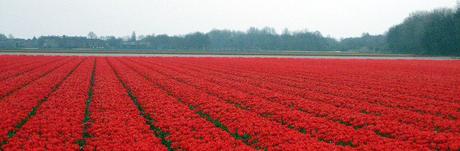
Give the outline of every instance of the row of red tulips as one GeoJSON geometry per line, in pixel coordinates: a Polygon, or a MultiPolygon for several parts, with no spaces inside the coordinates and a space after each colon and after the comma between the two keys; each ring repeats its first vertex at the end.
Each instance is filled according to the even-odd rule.
{"type": "MultiPolygon", "coordinates": [[[[353,127],[347,126],[322,118],[297,110],[293,110],[287,106],[266,99],[255,95],[251,95],[226,86],[231,86],[231,83],[216,83],[208,82],[215,79],[217,77],[209,77],[205,75],[195,75],[189,76],[182,73],[170,71],[157,66],[151,66],[152,69],[158,69],[167,76],[173,77],[175,79],[179,82],[185,83],[211,95],[218,97],[220,101],[236,105],[245,110],[256,113],[260,116],[283,125],[289,128],[295,129],[303,133],[307,133],[318,140],[322,140],[339,145],[349,146],[363,148],[382,147],[389,148],[393,147],[398,148],[411,148],[412,146],[408,143],[385,139],[379,136],[372,131],[363,129],[356,131],[353,127]],[[199,79],[193,78],[198,76],[202,78],[199,79]]],[[[188,74],[192,74],[189,71],[188,74]]],[[[241,88],[240,86],[236,88],[241,88]]]]}
{"type": "Polygon", "coordinates": [[[90,119],[88,131],[90,137],[86,139],[85,150],[111,150],[115,149],[120,150],[165,150],[167,149],[149,128],[144,118],[139,115],[140,112],[129,96],[127,92],[116,76],[114,72],[106,60],[99,57],[96,62],[96,67],[93,97],[89,107],[90,115],[90,119]]]}
{"type": "Polygon", "coordinates": [[[45,66],[43,66],[37,67],[37,69],[29,73],[10,78],[2,81],[0,81],[0,85],[3,87],[0,90],[0,97],[4,97],[8,95],[16,90],[21,88],[28,84],[45,75],[66,63],[69,60],[62,60],[53,62],[52,64],[45,66]]]}
{"type": "MultiPolygon", "coordinates": [[[[432,148],[449,147],[447,146],[455,147],[456,144],[458,144],[458,138],[456,134],[447,133],[443,133],[437,134],[431,131],[427,132],[418,130],[412,127],[404,126],[399,126],[398,119],[386,118],[382,118],[377,116],[363,115],[363,117],[354,117],[350,118],[349,115],[353,115],[360,114],[359,111],[355,113],[349,111],[336,114],[332,114],[327,112],[328,110],[331,111],[338,110],[333,106],[329,106],[328,108],[320,109],[311,109],[316,105],[312,103],[312,105],[301,110],[310,111],[318,116],[324,116],[324,111],[327,115],[330,120],[337,121],[343,121],[356,127],[361,127],[364,125],[368,125],[363,128],[367,129],[372,130],[382,134],[388,134],[395,135],[396,139],[398,139],[410,142],[410,143],[419,144],[432,148]],[[392,128],[388,129],[385,125],[388,120],[391,123],[395,123],[392,125],[398,125],[399,128],[392,128]],[[342,117],[337,119],[337,116],[342,117]],[[374,125],[378,122],[377,126],[374,125]],[[418,133],[414,134],[414,131],[418,133]],[[331,108],[334,110],[330,110],[331,108]]],[[[232,82],[226,82],[219,81],[220,84],[235,88],[242,89],[246,87],[244,84],[238,85],[232,85],[232,82]]],[[[286,102],[285,100],[292,99],[281,96],[279,96],[281,103],[287,106],[291,105],[293,101],[286,102]]],[[[177,73],[171,73],[170,76],[176,76],[187,74],[191,74],[190,69],[185,72],[177,73]]],[[[168,70],[168,68],[174,68],[175,65],[171,65],[166,68],[162,68],[159,66],[155,66],[156,69],[163,71],[168,70]]],[[[202,71],[200,75],[191,75],[194,77],[206,77],[209,72],[202,71]]],[[[218,79],[223,76],[210,76],[209,79],[218,79]]],[[[305,106],[304,102],[295,101],[297,105],[305,106]]],[[[229,94],[236,93],[227,91],[232,88],[226,88],[226,93],[229,94]]],[[[203,83],[196,83],[199,85],[203,85],[203,83]]],[[[430,118],[429,122],[433,122],[430,118]]],[[[140,62],[148,61],[144,60],[140,62]]],[[[255,94],[259,93],[260,92],[256,92],[255,94]]],[[[242,98],[238,98],[237,100],[242,98]]]]}
{"type": "Polygon", "coordinates": [[[2,66],[5,68],[0,69],[0,81],[6,80],[6,79],[21,75],[31,71],[35,70],[39,67],[41,67],[47,65],[56,61],[56,58],[41,58],[35,61],[25,60],[24,59],[25,62],[24,63],[20,63],[9,65],[2,66]]]}
{"type": "MultiPolygon", "coordinates": [[[[319,85],[309,85],[302,88],[295,88],[287,86],[280,86],[277,82],[279,81],[272,81],[272,83],[266,82],[272,80],[260,77],[264,82],[256,79],[248,81],[248,77],[239,77],[227,74],[220,74],[204,70],[194,69],[198,72],[213,77],[221,77],[226,80],[218,79],[217,83],[229,83],[226,85],[234,85],[231,87],[240,87],[249,89],[250,91],[259,90],[254,94],[260,94],[269,97],[274,95],[273,91],[277,92],[281,92],[288,95],[295,94],[295,97],[301,97],[307,99],[315,100],[333,105],[339,107],[343,107],[358,111],[357,113],[363,112],[380,116],[387,119],[397,119],[405,124],[414,125],[422,130],[433,131],[445,131],[459,133],[460,122],[452,120],[448,117],[447,119],[432,115],[422,114],[401,109],[379,105],[379,103],[384,101],[374,101],[377,103],[370,103],[360,100],[364,99],[347,99],[340,95],[331,95],[331,93],[327,93],[317,92],[316,88],[322,90],[328,89],[324,87],[319,88],[319,85]],[[322,96],[319,98],[312,96],[322,96]],[[240,86],[235,84],[240,83],[240,86]],[[253,85],[247,85],[247,83],[251,84],[253,85]],[[269,91],[263,89],[265,89],[271,90],[269,91]]],[[[456,110],[458,105],[443,106],[450,109],[450,115],[460,114],[456,110]]],[[[335,92],[340,94],[342,92],[337,89],[335,92]]],[[[433,109],[427,105],[426,109],[433,109]]],[[[192,71],[184,71],[189,74],[192,71]]],[[[333,84],[329,87],[335,87],[333,84]]],[[[174,65],[168,67],[174,67],[174,65]]],[[[381,98],[387,100],[389,99],[381,98]]],[[[423,104],[419,102],[418,104],[423,104]]]]}
{"type": "Polygon", "coordinates": [[[345,149],[345,148],[329,144],[323,142],[319,142],[315,139],[298,132],[298,131],[287,128],[275,122],[266,120],[259,116],[255,113],[242,110],[230,104],[220,102],[218,97],[212,96],[186,84],[179,83],[170,77],[164,76],[144,67],[135,64],[131,64],[127,66],[149,79],[149,81],[159,86],[172,95],[183,101],[185,105],[193,106],[195,110],[204,114],[217,121],[226,127],[230,133],[238,135],[243,138],[245,143],[256,149],[283,150],[297,150],[301,149],[322,150],[345,149]]]}
{"type": "Polygon", "coordinates": [[[49,150],[66,150],[71,149],[75,150],[79,149],[79,145],[76,142],[83,138],[82,134],[83,130],[82,121],[85,113],[85,104],[83,103],[88,97],[88,89],[90,86],[90,79],[93,63],[92,59],[86,59],[70,76],[66,78],[56,91],[50,95],[47,99],[37,110],[34,117],[29,120],[4,147],[5,150],[33,150],[39,148],[49,150]]]}
{"type": "Polygon", "coordinates": [[[23,56],[3,56],[1,57],[0,58],[0,76],[3,77],[4,77],[5,74],[13,71],[9,71],[11,70],[16,70],[16,72],[18,68],[23,68],[28,66],[33,65],[38,62],[48,61],[51,59],[56,58],[54,57],[37,57],[27,56],[29,57],[23,56]]]}
{"type": "Polygon", "coordinates": [[[2,114],[0,114],[0,134],[0,142],[6,142],[7,140],[15,135],[15,131],[19,130],[18,126],[20,127],[27,122],[28,118],[34,110],[34,107],[38,106],[38,104],[46,99],[53,90],[53,88],[69,74],[81,61],[81,59],[74,59],[68,63],[51,72],[51,73],[35,81],[26,87],[15,93],[4,98],[0,99],[0,108],[3,109],[2,114]]]}
{"type": "MultiPolygon", "coordinates": [[[[421,62],[413,61],[401,61],[397,64],[394,64],[395,61],[372,61],[365,64],[357,64],[357,62],[348,62],[346,70],[341,70],[341,74],[335,74],[338,72],[332,72],[335,70],[309,70],[305,71],[299,70],[294,71],[294,73],[309,73],[316,72],[316,74],[310,74],[301,77],[318,77],[323,79],[332,83],[347,85],[354,87],[360,87],[372,89],[377,91],[388,90],[387,93],[393,95],[406,94],[403,96],[412,96],[424,98],[430,98],[439,101],[452,101],[452,96],[456,93],[451,84],[453,82],[457,81],[456,75],[458,75],[458,61],[445,61],[441,63],[438,63],[434,61],[421,62]],[[381,63],[376,66],[376,62],[381,63]]],[[[321,66],[314,66],[317,68],[321,66]]]]}
{"type": "Polygon", "coordinates": [[[179,102],[176,97],[168,96],[168,93],[155,86],[142,76],[131,70],[117,61],[111,60],[112,63],[117,72],[130,89],[141,107],[144,109],[145,113],[153,119],[153,124],[164,132],[169,135],[165,138],[172,142],[171,148],[178,150],[250,150],[251,148],[247,146],[224,131],[202,118],[186,105],[179,102]]]}
{"type": "MultiPolygon", "coordinates": [[[[404,124],[412,125],[423,130],[429,131],[448,132],[452,132],[456,133],[460,132],[460,122],[448,119],[445,119],[437,116],[418,113],[396,108],[388,107],[376,104],[372,104],[364,101],[360,101],[357,99],[347,99],[341,96],[334,95],[330,95],[330,93],[323,93],[307,89],[327,89],[312,85],[306,86],[303,89],[286,86],[282,86],[272,83],[268,83],[269,79],[265,79],[263,84],[258,80],[248,81],[247,78],[236,77],[231,75],[217,74],[203,70],[195,70],[202,75],[193,75],[198,77],[207,76],[213,78],[212,81],[216,83],[224,83],[230,87],[244,89],[249,93],[258,94],[270,98],[276,98],[273,92],[280,92],[283,94],[293,97],[292,99],[300,99],[300,98],[313,100],[353,110],[357,113],[364,112],[367,114],[377,115],[384,119],[392,120],[392,119],[400,121],[404,124]],[[214,77],[222,77],[222,79],[216,78],[214,77]]],[[[183,73],[190,73],[194,70],[188,70],[183,73]]],[[[449,106],[450,109],[455,109],[457,106],[449,106]]],[[[168,68],[174,68],[174,66],[168,66],[168,68]]],[[[450,111],[453,113],[459,113],[455,111],[450,111]]],[[[378,103],[383,101],[377,101],[378,103]]],[[[431,106],[427,106],[428,109],[431,106]]]]}
{"type": "Polygon", "coordinates": [[[454,94],[460,87],[451,85],[460,84],[460,70],[459,61],[395,61],[373,60],[322,60],[300,59],[188,58],[98,57],[46,57],[0,56],[0,108],[4,110],[0,116],[0,150],[114,150],[329,150],[460,150],[460,96],[454,94]]]}
{"type": "MultiPolygon", "coordinates": [[[[267,59],[244,61],[235,59],[211,60],[213,64],[209,64],[209,60],[199,60],[195,62],[203,62],[204,65],[223,67],[226,69],[241,69],[247,72],[269,73],[273,75],[284,75],[285,78],[313,78],[332,83],[338,83],[346,85],[357,84],[354,87],[376,88],[379,92],[384,89],[392,88],[388,92],[394,94],[406,94],[406,96],[414,95],[423,97],[430,96],[430,97],[441,96],[446,97],[457,93],[455,89],[450,89],[455,87],[451,82],[458,82],[458,76],[459,72],[458,61],[413,61],[415,60],[405,61],[377,60],[305,60],[283,59],[267,59]],[[417,91],[412,91],[415,87],[417,91]]],[[[447,101],[437,97],[435,100],[442,101],[447,101]]],[[[456,102],[460,101],[458,96],[456,102]]]]}
{"type": "MultiPolygon", "coordinates": [[[[424,98],[411,97],[404,94],[406,93],[394,94],[386,94],[389,92],[393,92],[393,87],[388,86],[384,86],[376,90],[371,90],[375,85],[369,86],[366,84],[355,85],[351,87],[342,82],[350,79],[344,78],[328,82],[324,82],[328,75],[317,75],[317,78],[312,79],[312,75],[301,77],[303,78],[294,78],[292,77],[299,74],[291,74],[292,76],[279,77],[275,74],[269,74],[265,72],[275,72],[271,70],[256,73],[252,70],[235,70],[231,67],[225,68],[217,68],[209,67],[206,63],[199,65],[204,68],[208,67],[209,70],[219,70],[227,74],[240,76],[243,80],[252,79],[251,82],[256,82],[260,80],[267,82],[273,81],[274,84],[280,85],[280,84],[288,86],[298,92],[306,92],[310,91],[322,93],[329,95],[334,95],[343,98],[357,99],[361,101],[368,101],[372,104],[388,106],[394,108],[400,108],[410,110],[410,111],[425,112],[432,115],[442,116],[443,118],[456,117],[460,114],[456,111],[458,107],[460,107],[458,103],[445,102],[441,101],[424,98]],[[367,88],[362,88],[360,87],[369,87],[367,88]]],[[[371,78],[365,79],[355,79],[352,81],[359,81],[364,82],[371,78]]],[[[450,96],[460,98],[460,97],[454,93],[450,96]]],[[[283,68],[275,70],[281,72],[285,69],[283,68]]],[[[383,84],[374,84],[380,86],[383,84]]],[[[324,72],[328,70],[320,70],[324,72]]],[[[182,66],[188,66],[187,64],[182,66]]],[[[253,69],[257,71],[257,68],[253,69]]],[[[430,89],[436,89],[435,87],[430,89]]],[[[414,91],[419,91],[418,89],[414,91]]]]}

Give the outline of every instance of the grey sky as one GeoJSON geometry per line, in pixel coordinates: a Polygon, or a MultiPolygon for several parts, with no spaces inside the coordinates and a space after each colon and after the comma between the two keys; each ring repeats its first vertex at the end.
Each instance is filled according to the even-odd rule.
{"type": "Polygon", "coordinates": [[[135,31],[139,34],[159,34],[163,33],[170,34],[183,34],[196,31],[208,32],[213,28],[222,29],[245,30],[250,27],[261,27],[268,26],[273,27],[278,31],[287,28],[294,30],[308,29],[314,31],[318,30],[326,35],[338,38],[342,37],[357,36],[364,32],[368,32],[372,34],[379,34],[384,32],[391,26],[399,23],[412,12],[420,10],[430,10],[441,7],[455,7],[457,0],[0,0],[0,33],[12,34],[18,37],[26,38],[43,35],[87,35],[88,31],[93,31],[98,35],[106,35],[125,36],[135,31]]]}

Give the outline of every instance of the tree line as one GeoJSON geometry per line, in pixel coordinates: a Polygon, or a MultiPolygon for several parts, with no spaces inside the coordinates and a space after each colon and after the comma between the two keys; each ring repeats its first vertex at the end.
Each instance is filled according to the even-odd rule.
{"type": "Polygon", "coordinates": [[[0,49],[22,49],[27,48],[50,49],[73,49],[77,48],[102,49],[135,49],[168,50],[199,50],[222,51],[252,51],[277,50],[281,51],[286,50],[309,51],[352,51],[375,52],[404,53],[440,55],[460,55],[460,12],[455,9],[450,9],[445,8],[432,11],[426,11],[413,13],[401,23],[390,28],[386,33],[379,35],[371,35],[367,33],[363,33],[360,37],[351,37],[338,40],[327,36],[323,36],[319,31],[290,31],[286,28],[282,33],[278,33],[271,27],[259,28],[252,27],[245,31],[223,30],[215,30],[205,33],[198,32],[181,35],[166,35],[166,34],[139,36],[134,32],[128,37],[102,36],[98,37],[93,31],[86,36],[41,36],[37,38],[26,39],[16,38],[12,35],[8,35],[0,34],[0,49]]]}
{"type": "Polygon", "coordinates": [[[389,29],[386,35],[387,50],[391,50],[392,52],[413,53],[420,54],[451,55],[460,55],[460,11],[457,10],[444,8],[445,9],[438,9],[430,12],[426,11],[414,13],[404,20],[404,22],[389,29]]]}
{"type": "Polygon", "coordinates": [[[0,34],[0,48],[7,49],[35,48],[44,49],[63,49],[86,48],[115,49],[143,49],[166,50],[205,50],[228,51],[243,51],[254,50],[258,51],[271,50],[287,50],[310,51],[343,50],[357,50],[372,51],[383,50],[382,47],[378,47],[384,40],[381,35],[374,36],[364,33],[362,37],[352,38],[346,38],[339,41],[330,37],[324,36],[318,31],[311,32],[307,30],[299,31],[290,31],[286,29],[280,34],[276,33],[274,28],[266,27],[261,29],[252,27],[245,31],[221,30],[215,30],[205,33],[197,32],[184,35],[174,35],[172,36],[164,34],[156,35],[137,36],[134,32],[130,37],[123,37],[107,36],[97,37],[95,33],[91,32],[86,36],[41,36],[37,38],[25,39],[16,38],[0,34]]]}

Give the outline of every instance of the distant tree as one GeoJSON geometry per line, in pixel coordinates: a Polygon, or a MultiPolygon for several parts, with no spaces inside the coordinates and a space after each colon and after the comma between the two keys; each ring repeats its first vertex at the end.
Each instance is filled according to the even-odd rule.
{"type": "Polygon", "coordinates": [[[124,41],[120,38],[116,38],[115,36],[107,36],[105,42],[106,42],[106,46],[109,48],[115,49],[116,48],[122,48],[122,41],[124,41]]]}
{"type": "Polygon", "coordinates": [[[402,23],[393,27],[388,31],[386,40],[389,49],[398,52],[421,54],[451,55],[456,54],[460,54],[460,47],[458,43],[460,30],[460,24],[458,20],[458,10],[443,8],[444,9],[439,9],[429,12],[418,12],[410,16],[402,23]]]}
{"type": "Polygon", "coordinates": [[[239,32],[227,30],[213,30],[207,33],[207,34],[209,38],[210,44],[209,48],[211,49],[218,50],[236,50],[243,46],[239,39],[243,33],[244,32],[239,32]]]}
{"type": "Polygon", "coordinates": [[[0,33],[0,41],[3,41],[8,39],[9,38],[5,35],[0,33]]]}
{"type": "Polygon", "coordinates": [[[137,39],[140,40],[144,39],[146,36],[142,35],[140,35],[140,37],[139,35],[137,39]]]}
{"type": "Polygon", "coordinates": [[[197,33],[187,34],[184,38],[184,44],[182,47],[185,49],[206,49],[209,47],[209,43],[210,41],[208,35],[199,32],[195,32],[197,33]]]}
{"type": "MultiPolygon", "coordinates": [[[[460,9],[457,9],[455,14],[454,17],[454,26],[456,27],[455,30],[455,41],[460,41],[460,9]]],[[[460,43],[458,42],[456,43],[456,47],[457,49],[456,54],[460,55],[460,43]]]]}
{"type": "Polygon", "coordinates": [[[456,28],[460,28],[460,26],[456,27],[455,26],[454,14],[453,10],[449,9],[438,9],[430,13],[430,21],[426,25],[425,31],[422,40],[422,45],[425,52],[432,54],[437,54],[446,55],[457,50],[456,45],[459,42],[454,40],[456,35],[455,32],[456,28]]]}
{"type": "Polygon", "coordinates": [[[282,34],[283,35],[291,35],[291,33],[288,28],[284,28],[282,34]]]}
{"type": "Polygon", "coordinates": [[[97,39],[97,35],[95,33],[91,31],[91,32],[88,33],[87,37],[90,39],[97,39]]]}
{"type": "Polygon", "coordinates": [[[12,34],[8,34],[8,39],[14,39],[15,38],[12,34]]]}
{"type": "Polygon", "coordinates": [[[457,4],[456,6],[457,12],[460,8],[460,0],[457,0],[457,4]]]}
{"type": "Polygon", "coordinates": [[[340,41],[339,48],[341,50],[345,50],[364,51],[380,51],[384,50],[386,46],[385,37],[384,35],[371,35],[368,33],[364,33],[360,36],[362,37],[357,37],[345,38],[340,41]]]}
{"type": "Polygon", "coordinates": [[[136,42],[135,41],[137,40],[136,35],[137,34],[133,31],[131,35],[130,41],[136,42]]]}

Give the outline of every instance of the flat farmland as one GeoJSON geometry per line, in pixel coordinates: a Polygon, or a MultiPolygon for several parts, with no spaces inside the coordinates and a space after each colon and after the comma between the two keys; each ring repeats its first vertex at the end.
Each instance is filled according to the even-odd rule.
{"type": "Polygon", "coordinates": [[[72,56],[26,56],[2,55],[0,61],[0,150],[277,150],[460,150],[460,60],[436,60],[332,59],[285,58],[191,57],[158,57],[72,56]]]}

